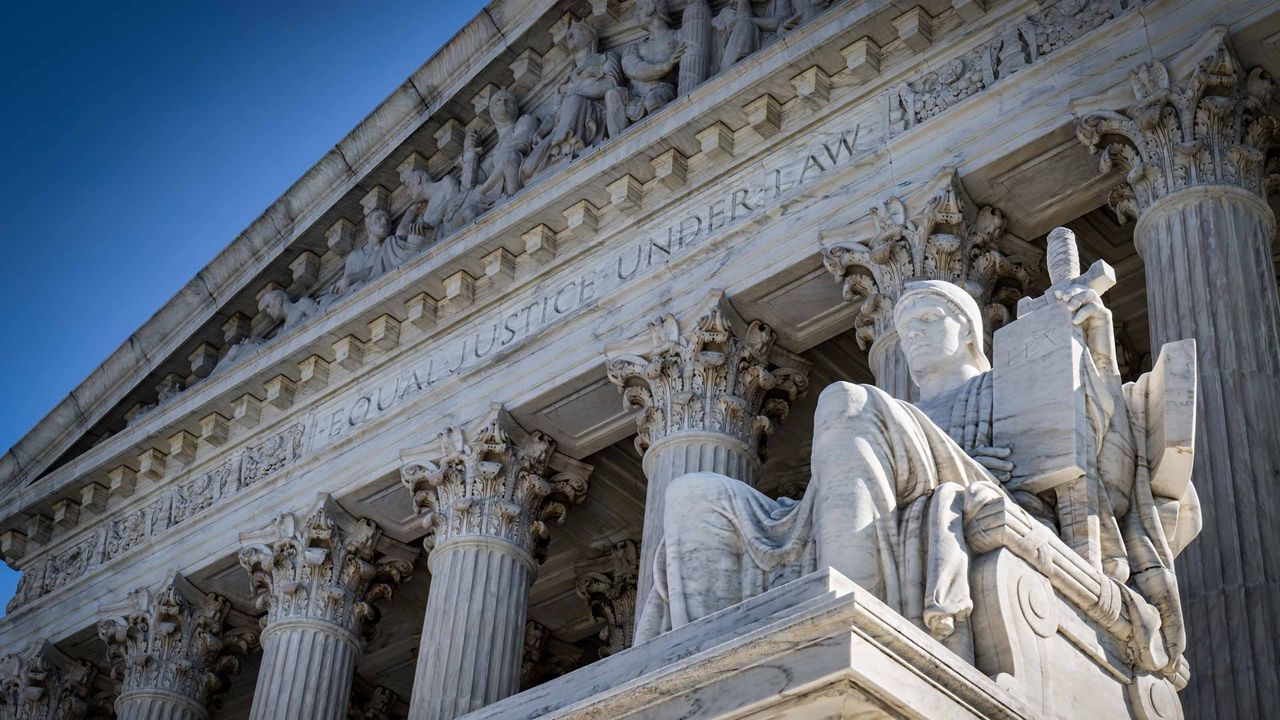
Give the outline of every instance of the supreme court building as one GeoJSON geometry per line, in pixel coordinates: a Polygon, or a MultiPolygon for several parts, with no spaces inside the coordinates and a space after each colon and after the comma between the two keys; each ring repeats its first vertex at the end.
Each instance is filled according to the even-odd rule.
{"type": "Polygon", "coordinates": [[[22,580],[0,624],[0,719],[308,720],[606,718],[1259,718],[1280,712],[1280,313],[1274,251],[1279,139],[1280,3],[1256,0],[494,0],[253,222],[0,459],[0,552],[22,580]]]}

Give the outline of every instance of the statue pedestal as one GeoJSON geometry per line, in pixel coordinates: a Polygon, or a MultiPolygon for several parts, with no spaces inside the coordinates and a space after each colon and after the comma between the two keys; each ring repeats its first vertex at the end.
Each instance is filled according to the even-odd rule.
{"type": "Polygon", "coordinates": [[[1118,587],[1010,500],[994,493],[976,507],[964,524],[974,556],[971,572],[976,660],[972,665],[844,576],[827,567],[551,681],[463,716],[470,720],[505,720],[615,718],[658,720],[760,717],[794,719],[821,717],[900,718],[1020,718],[1087,717],[1173,720],[1183,716],[1174,687],[1187,681],[1185,662],[1171,679],[1128,665],[1129,646],[1138,636],[1129,615],[1142,599],[1125,602],[1118,587]]]}

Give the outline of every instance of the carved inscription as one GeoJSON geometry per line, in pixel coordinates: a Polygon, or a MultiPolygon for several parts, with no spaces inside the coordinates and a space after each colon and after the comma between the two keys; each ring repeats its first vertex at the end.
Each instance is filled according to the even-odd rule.
{"type": "Polygon", "coordinates": [[[209,471],[175,484],[150,503],[102,523],[94,534],[51,556],[24,569],[15,595],[8,606],[9,613],[45,595],[202,513],[235,493],[280,471],[301,457],[304,424],[296,424],[262,442],[248,447],[209,471]]]}
{"type": "Polygon", "coordinates": [[[627,236],[639,238],[604,256],[586,269],[556,281],[481,320],[473,328],[453,335],[438,349],[392,376],[383,376],[369,386],[322,409],[308,431],[312,448],[335,442],[366,423],[384,415],[401,401],[484,363],[602,298],[762,212],[833,170],[848,165],[867,151],[858,147],[860,125],[825,136],[798,154],[787,155],[783,160],[704,201],[672,215],[673,219],[652,229],[635,231],[627,236]]]}

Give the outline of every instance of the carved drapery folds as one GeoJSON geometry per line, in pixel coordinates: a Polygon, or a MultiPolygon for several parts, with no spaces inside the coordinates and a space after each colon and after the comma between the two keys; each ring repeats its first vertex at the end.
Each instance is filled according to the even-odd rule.
{"type": "Polygon", "coordinates": [[[940,189],[927,201],[910,213],[902,198],[892,197],[870,212],[876,228],[872,236],[856,238],[851,243],[833,245],[823,250],[824,265],[841,284],[844,298],[859,305],[855,328],[858,344],[865,350],[893,329],[893,308],[908,281],[931,279],[949,281],[967,290],[983,308],[986,328],[993,331],[1013,317],[1013,308],[1032,278],[1029,268],[1011,259],[998,245],[1007,221],[1000,210],[987,206],[978,208],[966,194],[953,167],[945,169],[932,182],[940,189]]]}
{"type": "Polygon", "coordinates": [[[540,431],[527,433],[497,404],[467,432],[458,427],[449,427],[439,435],[437,447],[403,453],[402,480],[413,496],[414,505],[428,534],[423,545],[429,552],[455,539],[476,536],[504,541],[539,560],[544,556],[549,536],[548,523],[563,524],[569,506],[585,498],[591,467],[556,453],[556,442],[540,431]]]}
{"type": "Polygon", "coordinates": [[[578,576],[575,583],[576,594],[588,604],[593,620],[603,625],[599,635],[604,644],[600,651],[602,656],[610,655],[630,647],[633,642],[639,562],[638,550],[635,543],[629,540],[615,545],[606,555],[575,567],[578,576]]]}
{"type": "Polygon", "coordinates": [[[761,321],[744,322],[721,296],[704,315],[683,329],[673,315],[665,315],[650,323],[651,349],[643,354],[611,354],[606,367],[609,379],[622,390],[625,407],[641,409],[635,446],[643,453],[665,438],[686,431],[700,431],[733,437],[747,446],[753,455],[764,456],[766,438],[774,431],[775,421],[785,418],[791,404],[808,389],[807,362],[776,346],[776,333],[761,321]]]}
{"type": "Polygon", "coordinates": [[[1160,61],[1142,65],[1129,73],[1136,104],[1126,112],[1096,111],[1081,117],[1076,126],[1077,137],[1099,158],[1100,171],[1123,170],[1126,179],[1110,191],[1109,203],[1122,220],[1135,219],[1160,199],[1178,191],[1195,186],[1226,185],[1243,189],[1262,199],[1279,180],[1273,156],[1278,136],[1274,81],[1261,67],[1246,72],[1229,48],[1225,36],[1219,35],[1213,52],[1201,60],[1184,83],[1173,84],[1168,67],[1160,61]]]}
{"type": "Polygon", "coordinates": [[[292,513],[283,513],[275,518],[267,530],[241,538],[249,543],[240,551],[239,562],[248,571],[258,607],[267,611],[266,625],[268,633],[273,623],[294,618],[324,621],[368,639],[379,614],[373,603],[391,598],[394,587],[408,576],[412,568],[412,557],[408,553],[380,545],[381,531],[372,521],[352,517],[327,495],[321,494],[306,515],[300,517],[292,513]]]}
{"type": "Polygon", "coordinates": [[[0,659],[0,717],[4,720],[81,720],[90,708],[90,694],[97,669],[88,662],[69,658],[45,640],[35,640],[25,651],[9,654],[0,659]]]}
{"type": "Polygon", "coordinates": [[[240,672],[239,658],[257,644],[256,632],[245,628],[228,628],[226,622],[231,605],[224,597],[211,593],[201,593],[182,577],[174,574],[158,591],[142,588],[130,593],[122,607],[110,611],[110,616],[98,623],[98,634],[107,646],[113,677],[119,684],[120,702],[126,702],[131,692],[164,690],[188,699],[197,707],[204,707],[212,697],[226,689],[229,677],[240,672]]]}

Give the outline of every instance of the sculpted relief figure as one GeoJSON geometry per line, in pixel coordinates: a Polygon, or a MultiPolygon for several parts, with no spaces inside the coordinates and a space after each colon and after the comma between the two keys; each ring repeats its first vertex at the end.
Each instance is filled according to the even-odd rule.
{"type": "Polygon", "coordinates": [[[559,161],[572,159],[585,149],[622,133],[630,123],[627,114],[626,79],[618,53],[611,51],[600,52],[597,48],[597,32],[583,21],[572,21],[563,41],[565,48],[573,58],[573,65],[558,88],[557,105],[553,112],[555,122],[549,133],[536,145],[530,159],[530,168],[535,172],[559,161]]]}
{"type": "MultiPolygon", "coordinates": [[[[771,499],[742,482],[714,473],[693,473],[674,480],[666,496],[663,543],[655,560],[654,586],[645,600],[636,633],[637,643],[727,607],[805,573],[829,566],[848,577],[965,658],[974,659],[968,619],[973,608],[964,518],[994,499],[1019,498],[1054,532],[1068,496],[1021,487],[1009,445],[1022,442],[992,432],[1000,412],[992,386],[1000,381],[984,354],[982,313],[970,293],[947,281],[927,280],[910,283],[895,308],[894,320],[920,401],[910,405],[873,386],[836,382],[822,392],[815,413],[810,482],[801,500],[771,499]]],[[[1171,561],[1199,530],[1199,506],[1190,483],[1159,484],[1135,469],[1147,443],[1145,380],[1122,388],[1109,357],[1111,320],[1096,291],[1085,283],[1065,283],[1043,300],[1067,317],[1063,331],[1085,340],[1081,371],[1095,376],[1083,385],[1091,474],[1079,482],[1101,484],[1098,514],[1114,528],[1114,542],[1103,541],[1101,566],[1124,596],[1149,600],[1130,606],[1136,632],[1155,650],[1145,661],[1155,670],[1176,664],[1184,642],[1171,561]]]]}
{"type": "Polygon", "coordinates": [[[634,121],[670,102],[676,96],[676,88],[668,79],[678,67],[687,47],[672,27],[666,0],[636,0],[635,7],[638,19],[642,24],[646,24],[647,34],[646,38],[628,47],[622,57],[622,69],[631,82],[634,93],[628,104],[627,111],[628,119],[634,121]]]}
{"type": "Polygon", "coordinates": [[[365,244],[352,250],[345,260],[343,275],[334,287],[334,294],[342,295],[396,267],[422,250],[427,244],[426,233],[430,228],[415,221],[415,215],[412,209],[404,215],[395,233],[391,233],[391,214],[385,206],[375,206],[366,211],[365,220],[367,239],[365,244]]]}
{"type": "Polygon", "coordinates": [[[532,175],[532,168],[525,165],[525,161],[534,145],[540,139],[541,124],[535,116],[520,113],[517,99],[509,90],[501,89],[493,93],[489,101],[489,114],[496,128],[498,139],[491,151],[481,161],[478,149],[478,138],[474,130],[468,130],[464,148],[463,187],[473,188],[478,202],[484,203],[486,208],[498,200],[515,195],[532,175]]]}

